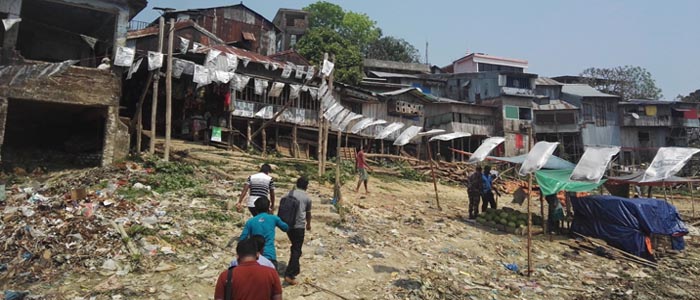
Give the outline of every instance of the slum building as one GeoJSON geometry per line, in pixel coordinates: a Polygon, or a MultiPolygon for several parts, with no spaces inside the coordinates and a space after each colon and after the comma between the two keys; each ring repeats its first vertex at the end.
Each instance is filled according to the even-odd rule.
{"type": "Polygon", "coordinates": [[[559,142],[560,144],[557,155],[569,161],[578,161],[585,149],[584,149],[579,125],[580,113],[580,108],[568,102],[561,100],[561,92],[563,84],[550,78],[544,77],[538,77],[536,80],[536,92],[537,96],[533,108],[534,118],[534,122],[533,126],[536,140],[540,141],[559,142]]]}
{"type": "Polygon", "coordinates": [[[108,63],[98,68],[104,58],[114,58],[116,48],[125,45],[128,21],[146,6],[146,0],[6,0],[0,2],[0,13],[5,18],[17,21],[0,36],[2,43],[0,74],[0,146],[2,150],[2,162],[5,167],[21,167],[25,168],[85,165],[106,165],[127,155],[129,135],[127,126],[119,120],[119,101],[121,94],[121,70],[111,67],[108,63]]]}

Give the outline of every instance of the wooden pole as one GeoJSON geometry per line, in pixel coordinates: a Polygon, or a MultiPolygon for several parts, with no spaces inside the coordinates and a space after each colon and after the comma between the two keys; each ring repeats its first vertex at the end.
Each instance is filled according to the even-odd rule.
{"type": "Polygon", "coordinates": [[[540,210],[542,218],[543,221],[542,226],[545,232],[545,235],[548,235],[549,228],[547,228],[547,224],[545,219],[544,208],[544,200],[543,195],[540,188],[540,193],[539,197],[540,203],[540,210]]]}
{"type": "Polygon", "coordinates": [[[694,190],[692,181],[691,183],[689,183],[690,194],[691,198],[691,205],[692,215],[691,213],[692,218],[695,218],[695,209],[694,205],[695,201],[694,198],[694,190]]]}
{"type": "Polygon", "coordinates": [[[292,141],[291,150],[294,158],[296,158],[300,157],[298,151],[299,153],[298,138],[297,136],[298,132],[298,126],[295,124],[294,123],[292,130],[292,141]]]}
{"type": "Polygon", "coordinates": [[[247,121],[247,137],[246,135],[247,140],[247,144],[246,150],[249,150],[251,146],[252,140],[252,121],[247,121]]]}
{"type": "Polygon", "coordinates": [[[267,145],[267,136],[266,131],[263,127],[262,132],[262,153],[264,157],[266,155],[267,145]]]}
{"type": "MultiPolygon", "coordinates": [[[[451,161],[454,162],[456,161],[456,156],[455,152],[452,152],[451,155],[451,159],[452,157],[451,161]]],[[[454,148],[455,148],[455,145],[454,140],[451,140],[451,147],[454,148]]]]}
{"type": "MultiPolygon", "coordinates": [[[[324,153],[323,149],[324,139],[324,132],[325,120],[323,116],[323,107],[319,106],[318,117],[318,143],[317,147],[318,169],[318,176],[322,175],[324,171],[324,153]]],[[[323,61],[328,60],[328,53],[324,53],[323,61]]],[[[329,89],[328,93],[332,93],[333,91],[329,89]]]]}
{"type": "Polygon", "coordinates": [[[432,158],[432,151],[429,142],[427,144],[428,157],[429,163],[431,170],[431,174],[433,181],[435,193],[436,203],[439,210],[442,210],[441,205],[440,207],[438,192],[436,180],[436,177],[433,164],[434,164],[434,162],[432,158]]]}
{"type": "Polygon", "coordinates": [[[166,120],[165,136],[164,159],[165,161],[169,161],[171,136],[172,100],[172,68],[173,60],[172,56],[173,52],[173,44],[175,24],[175,20],[171,17],[168,39],[167,63],[166,84],[166,114],[165,116],[166,120]]]}
{"type": "Polygon", "coordinates": [[[664,198],[666,202],[668,202],[668,198],[667,193],[665,182],[662,182],[662,187],[664,195],[664,198]]]}
{"type": "MultiPolygon", "coordinates": [[[[152,100],[151,115],[151,121],[150,128],[151,134],[149,142],[149,154],[155,154],[156,129],[158,100],[158,90],[160,74],[156,72],[153,77],[154,79],[152,100]]],[[[158,50],[159,53],[162,53],[164,33],[165,24],[164,18],[160,16],[159,21],[158,50]]]]}
{"type": "Polygon", "coordinates": [[[528,263],[527,272],[528,277],[531,276],[532,270],[531,252],[532,236],[532,225],[531,202],[531,196],[532,188],[533,176],[534,175],[530,174],[529,179],[527,199],[527,212],[528,216],[527,233],[527,259],[528,263]]]}

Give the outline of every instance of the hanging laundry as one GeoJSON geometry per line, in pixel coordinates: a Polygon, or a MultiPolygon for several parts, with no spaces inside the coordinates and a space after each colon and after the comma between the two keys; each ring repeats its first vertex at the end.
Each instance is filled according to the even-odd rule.
{"type": "Polygon", "coordinates": [[[301,85],[291,84],[290,85],[290,99],[298,99],[300,95],[301,85]]]}
{"type": "Polygon", "coordinates": [[[238,91],[241,91],[248,85],[250,78],[249,76],[242,75],[234,73],[230,73],[234,75],[233,76],[230,82],[232,88],[238,91]]]}
{"type": "Polygon", "coordinates": [[[190,40],[182,37],[179,37],[180,43],[179,42],[180,48],[179,47],[181,55],[186,53],[190,43],[190,40]]]}
{"type": "Polygon", "coordinates": [[[228,64],[227,71],[232,72],[236,70],[238,65],[238,58],[235,54],[227,53],[226,54],[226,58],[228,62],[228,64]]]}
{"type": "Polygon", "coordinates": [[[273,97],[279,97],[281,94],[284,88],[285,84],[280,82],[274,82],[268,94],[268,96],[273,97]]]}
{"type": "Polygon", "coordinates": [[[304,66],[302,65],[297,65],[296,67],[296,71],[295,78],[298,79],[302,79],[306,73],[304,70],[304,66]]]}
{"type": "Polygon", "coordinates": [[[119,46],[116,50],[115,57],[114,65],[116,66],[129,67],[133,64],[135,55],[135,49],[133,48],[119,46]]]}
{"type": "Polygon", "coordinates": [[[131,79],[133,74],[137,71],[140,66],[141,63],[143,59],[144,58],[140,58],[140,59],[130,66],[127,77],[127,80],[131,79]]]}
{"type": "Polygon", "coordinates": [[[221,51],[214,49],[210,49],[208,53],[207,54],[205,61],[205,65],[210,63],[214,61],[221,53],[221,51]]]}
{"type": "Polygon", "coordinates": [[[290,77],[293,70],[293,66],[291,63],[287,63],[283,68],[283,70],[281,76],[283,78],[288,78],[290,77]]]}
{"type": "Polygon", "coordinates": [[[254,81],[254,91],[256,95],[263,95],[263,94],[265,90],[268,86],[268,81],[263,79],[255,78],[254,81]]]}
{"type": "Polygon", "coordinates": [[[158,69],[162,67],[163,59],[163,54],[161,53],[149,51],[147,56],[148,58],[148,70],[150,71],[158,69]]]}

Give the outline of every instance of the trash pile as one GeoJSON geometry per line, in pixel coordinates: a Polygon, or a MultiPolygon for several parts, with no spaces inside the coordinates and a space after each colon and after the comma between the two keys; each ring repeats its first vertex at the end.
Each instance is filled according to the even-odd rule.
{"type": "Polygon", "coordinates": [[[130,241],[123,227],[136,224],[142,227],[151,227],[163,220],[166,213],[156,202],[139,205],[120,194],[123,189],[143,189],[146,200],[151,188],[140,183],[132,184],[131,179],[150,171],[135,162],[112,167],[79,171],[67,171],[47,177],[25,177],[24,181],[7,187],[5,201],[0,202],[1,221],[0,228],[0,281],[5,283],[4,288],[42,281],[49,281],[57,275],[68,270],[81,273],[86,270],[128,273],[131,267],[117,264],[116,260],[139,254],[124,246],[130,241]]]}
{"type": "MultiPolygon", "coordinates": [[[[521,235],[526,233],[527,223],[528,217],[526,213],[520,212],[508,207],[504,207],[500,209],[488,208],[485,212],[478,216],[476,220],[479,224],[510,233],[521,235]]],[[[540,226],[542,225],[543,221],[541,216],[532,214],[532,221],[533,225],[540,226]]]]}

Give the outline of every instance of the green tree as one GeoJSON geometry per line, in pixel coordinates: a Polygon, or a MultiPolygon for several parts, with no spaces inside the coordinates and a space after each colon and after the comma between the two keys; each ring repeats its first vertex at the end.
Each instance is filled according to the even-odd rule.
{"type": "Polygon", "coordinates": [[[359,48],[344,38],[337,32],[329,28],[319,27],[311,30],[297,43],[296,48],[299,53],[306,58],[313,64],[320,65],[324,55],[324,53],[335,54],[336,58],[335,69],[334,68],[335,79],[341,82],[349,84],[355,84],[359,83],[363,76],[362,69],[362,57],[359,48]]]}
{"type": "Polygon", "coordinates": [[[376,27],[376,22],[367,15],[363,13],[357,13],[349,11],[345,13],[339,32],[341,35],[351,43],[358,46],[362,53],[366,55],[370,45],[380,37],[381,33],[380,29],[376,27]]]}
{"type": "Polygon", "coordinates": [[[420,58],[419,51],[411,44],[403,39],[398,38],[391,36],[385,36],[378,39],[370,45],[367,55],[367,58],[395,61],[410,63],[420,63],[420,58]]]}
{"type": "Polygon", "coordinates": [[[638,99],[646,99],[657,100],[663,97],[661,89],[656,86],[656,82],[652,77],[651,73],[644,68],[637,66],[631,66],[627,65],[610,68],[589,68],[583,71],[580,76],[585,78],[586,83],[603,92],[620,96],[623,100],[638,99]]]}
{"type": "Polygon", "coordinates": [[[678,95],[676,98],[677,100],[685,102],[700,102],[700,89],[690,93],[686,96],[678,95]]]}
{"type": "Polygon", "coordinates": [[[309,29],[322,28],[328,28],[334,30],[339,30],[343,22],[345,14],[343,8],[338,5],[324,1],[318,1],[303,8],[303,10],[309,12],[309,29]]]}

